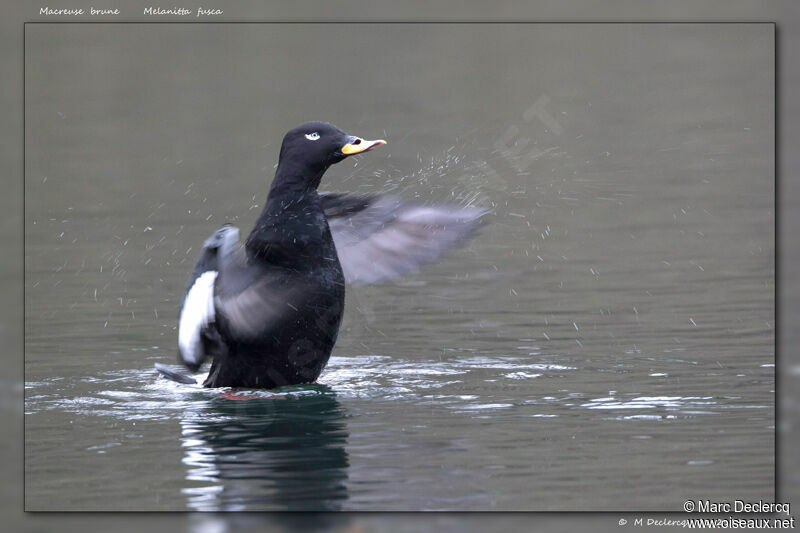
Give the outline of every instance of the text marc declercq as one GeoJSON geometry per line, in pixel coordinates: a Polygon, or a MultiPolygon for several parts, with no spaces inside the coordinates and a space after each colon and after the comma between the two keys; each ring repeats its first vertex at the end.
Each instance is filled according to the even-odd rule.
{"type": "Polygon", "coordinates": [[[790,508],[788,503],[782,503],[764,502],[760,500],[757,502],[745,502],[741,500],[734,501],[733,504],[726,502],[714,502],[707,500],[697,500],[697,512],[706,513],[732,512],[737,513],[779,513],[790,514],[790,508]]]}

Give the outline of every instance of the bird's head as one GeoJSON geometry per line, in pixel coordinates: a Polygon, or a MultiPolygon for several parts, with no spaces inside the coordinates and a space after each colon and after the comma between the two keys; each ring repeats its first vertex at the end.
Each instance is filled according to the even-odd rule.
{"type": "Polygon", "coordinates": [[[306,185],[316,189],[323,174],[331,165],[339,162],[352,155],[366,152],[378,146],[386,144],[386,140],[366,140],[359,137],[347,134],[332,124],[319,121],[312,121],[299,126],[286,133],[281,146],[278,168],[276,178],[293,179],[307,179],[306,185]]]}

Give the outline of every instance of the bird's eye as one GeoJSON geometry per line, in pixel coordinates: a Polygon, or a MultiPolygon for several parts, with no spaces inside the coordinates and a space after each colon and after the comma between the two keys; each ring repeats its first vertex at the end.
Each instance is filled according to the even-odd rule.
{"type": "Polygon", "coordinates": [[[309,140],[315,141],[319,139],[320,137],[319,133],[317,132],[313,132],[305,135],[305,137],[309,140]]]}

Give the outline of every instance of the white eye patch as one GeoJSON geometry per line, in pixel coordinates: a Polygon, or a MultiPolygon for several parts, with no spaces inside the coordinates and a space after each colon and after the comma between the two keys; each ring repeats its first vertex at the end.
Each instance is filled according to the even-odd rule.
{"type": "Polygon", "coordinates": [[[305,136],[308,140],[315,141],[319,139],[321,137],[320,136],[318,132],[315,132],[311,133],[305,134],[305,136]]]}

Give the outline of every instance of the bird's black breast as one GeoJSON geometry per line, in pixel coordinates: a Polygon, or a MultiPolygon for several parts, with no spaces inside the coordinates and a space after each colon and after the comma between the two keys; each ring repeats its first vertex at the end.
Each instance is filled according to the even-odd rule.
{"type": "Polygon", "coordinates": [[[283,195],[269,199],[268,203],[247,239],[246,246],[248,256],[261,261],[264,265],[279,266],[299,271],[313,271],[317,273],[337,270],[338,260],[335,247],[319,197],[316,192],[312,191],[299,196],[283,195]]]}
{"type": "Polygon", "coordinates": [[[296,198],[291,202],[277,203],[263,213],[247,240],[242,265],[229,271],[221,270],[216,288],[215,299],[217,327],[229,350],[228,357],[215,361],[205,385],[271,388],[289,384],[314,382],[327,362],[338,334],[344,307],[344,278],[330,231],[318,201],[314,198],[296,198]]]}

